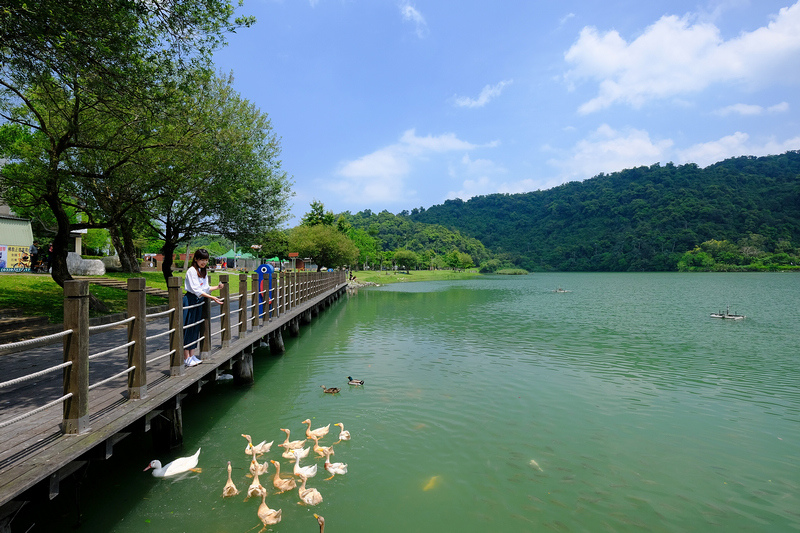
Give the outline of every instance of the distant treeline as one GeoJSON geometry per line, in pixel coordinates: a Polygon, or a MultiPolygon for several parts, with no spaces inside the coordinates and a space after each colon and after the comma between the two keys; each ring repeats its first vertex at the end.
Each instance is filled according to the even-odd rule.
{"type": "MultiPolygon", "coordinates": [[[[467,201],[447,200],[441,205],[401,213],[397,218],[451,229],[481,242],[496,262],[536,271],[642,271],[771,269],[776,265],[797,266],[800,240],[800,152],[792,151],[781,155],[761,157],[736,157],[701,169],[695,164],[641,167],[565,184],[549,190],[518,194],[497,194],[475,197],[467,201]]],[[[414,237],[410,235],[392,242],[393,247],[408,246],[414,237]]],[[[374,234],[382,234],[381,224],[372,227],[374,234]]]]}

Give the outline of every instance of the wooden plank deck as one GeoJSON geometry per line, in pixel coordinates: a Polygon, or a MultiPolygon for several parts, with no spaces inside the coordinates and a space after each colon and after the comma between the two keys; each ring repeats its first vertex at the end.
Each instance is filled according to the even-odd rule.
{"type": "MultiPolygon", "coordinates": [[[[30,499],[35,496],[56,497],[59,481],[73,472],[87,460],[109,458],[114,443],[132,431],[148,431],[150,419],[167,406],[174,407],[187,392],[195,391],[227,369],[247,351],[251,351],[273,332],[279,332],[311,310],[335,299],[344,292],[346,285],[341,285],[315,298],[301,303],[290,311],[255,328],[248,328],[247,333],[238,338],[234,335],[228,347],[221,348],[221,335],[212,333],[211,353],[203,358],[203,364],[185,370],[183,375],[170,377],[169,357],[147,364],[147,397],[129,401],[127,394],[127,379],[124,375],[90,392],[89,430],[79,435],[65,435],[61,433],[62,407],[60,403],[0,430],[0,508],[17,499],[30,499]]],[[[11,419],[63,396],[63,378],[61,372],[54,372],[42,378],[0,391],[0,422],[11,419]]],[[[9,380],[60,364],[63,360],[63,350],[59,344],[0,357],[0,381],[9,380]]],[[[127,350],[123,349],[91,362],[90,383],[95,383],[127,368],[127,350]]],[[[127,329],[123,326],[93,335],[90,339],[90,353],[98,353],[127,342],[127,329]]],[[[148,342],[148,360],[168,352],[168,335],[148,342]]],[[[155,319],[148,326],[148,336],[167,330],[167,320],[155,319]]],[[[214,333],[219,330],[219,321],[213,321],[214,333]]]]}

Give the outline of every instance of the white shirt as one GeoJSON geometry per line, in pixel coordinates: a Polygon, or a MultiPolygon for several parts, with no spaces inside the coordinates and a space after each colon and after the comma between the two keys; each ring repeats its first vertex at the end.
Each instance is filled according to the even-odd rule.
{"type": "Polygon", "coordinates": [[[200,298],[204,294],[210,294],[210,284],[208,274],[203,279],[199,277],[197,269],[192,266],[187,271],[185,279],[185,290],[194,294],[200,298]]]}

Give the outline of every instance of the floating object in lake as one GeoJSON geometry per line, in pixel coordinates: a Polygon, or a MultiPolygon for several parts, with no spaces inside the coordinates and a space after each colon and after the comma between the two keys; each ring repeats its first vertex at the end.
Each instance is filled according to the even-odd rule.
{"type": "Polygon", "coordinates": [[[246,501],[253,496],[257,497],[266,496],[266,490],[260,482],[259,478],[258,473],[256,473],[252,482],[248,489],[246,497],[244,501],[246,501]]]}
{"type": "Polygon", "coordinates": [[[277,494],[296,488],[296,481],[292,478],[280,478],[280,465],[277,461],[271,460],[269,461],[274,465],[276,470],[275,474],[273,478],[273,484],[279,492],[277,494]]]}
{"type": "Polygon", "coordinates": [[[336,387],[332,387],[328,388],[323,385],[324,386],[320,386],[323,388],[324,393],[333,394],[340,392],[340,388],[336,387]]]}
{"type": "Polygon", "coordinates": [[[232,471],[231,461],[227,461],[227,470],[228,476],[226,484],[224,487],[222,495],[223,498],[234,496],[240,493],[234,484],[231,477],[232,471]]]}
{"type": "Polygon", "coordinates": [[[423,488],[423,491],[428,491],[433,489],[438,485],[441,480],[441,476],[437,475],[435,475],[430,478],[423,488]]]}
{"type": "Polygon", "coordinates": [[[299,454],[295,453],[295,462],[293,471],[294,475],[301,477],[309,478],[315,476],[317,472],[317,464],[301,467],[300,464],[300,458],[299,454]]]}
{"type": "Polygon", "coordinates": [[[726,306],[726,312],[719,311],[718,313],[711,313],[710,316],[712,318],[728,319],[737,320],[745,319],[745,315],[733,314],[729,313],[729,306],[726,306]]]}
{"type": "MultiPolygon", "coordinates": [[[[289,441],[290,435],[290,429],[281,428],[281,432],[282,431],[286,433],[286,440],[277,446],[283,447],[287,451],[303,447],[307,439],[297,440],[293,441],[289,441]]],[[[294,456],[288,457],[285,455],[283,457],[290,458],[294,456]]]]}
{"type": "Polygon", "coordinates": [[[347,380],[348,378],[348,383],[349,385],[358,386],[364,385],[364,380],[361,380],[355,379],[348,375],[347,380]]]}
{"type": "Polygon", "coordinates": [[[543,470],[539,465],[535,459],[531,459],[529,462],[529,465],[543,472],[543,470]]]}
{"type": "Polygon", "coordinates": [[[324,467],[331,475],[325,480],[331,480],[336,474],[342,475],[347,473],[347,464],[339,462],[333,463],[330,462],[330,455],[334,453],[332,447],[329,447],[325,454],[325,458],[324,467]]]}
{"type": "Polygon", "coordinates": [[[177,475],[188,471],[201,472],[201,468],[196,468],[197,466],[201,449],[199,448],[195,454],[191,456],[178,458],[162,467],[160,460],[154,460],[143,470],[146,471],[152,469],[152,475],[155,477],[167,477],[177,475]]]}
{"type": "Polygon", "coordinates": [[[265,453],[269,452],[274,441],[267,443],[265,440],[256,445],[253,446],[251,436],[246,434],[240,435],[245,438],[248,442],[245,449],[245,453],[254,457],[259,456],[265,453]]]}
{"type": "Polygon", "coordinates": [[[318,490],[314,488],[306,488],[307,476],[300,474],[298,475],[302,481],[301,485],[298,489],[298,493],[301,500],[299,503],[307,505],[317,505],[324,500],[318,490]]]}
{"type": "Polygon", "coordinates": [[[570,290],[566,290],[560,287],[559,287],[551,292],[558,293],[564,293],[573,292],[570,290]]]}
{"type": "Polygon", "coordinates": [[[314,436],[321,438],[325,436],[329,431],[330,424],[326,425],[327,426],[317,428],[313,430],[310,429],[311,423],[310,419],[305,419],[302,423],[307,425],[306,434],[307,438],[311,439],[314,436]]]}

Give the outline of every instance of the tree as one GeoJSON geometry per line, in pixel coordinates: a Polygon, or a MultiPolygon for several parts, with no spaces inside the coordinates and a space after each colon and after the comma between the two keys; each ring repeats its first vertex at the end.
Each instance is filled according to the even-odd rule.
{"type": "Polygon", "coordinates": [[[359,254],[358,249],[353,242],[345,235],[341,233],[332,225],[317,224],[312,226],[302,225],[293,228],[289,233],[289,245],[291,250],[300,254],[301,257],[312,257],[318,266],[318,270],[322,268],[335,268],[354,264],[358,259],[359,254]]]}
{"type": "Polygon", "coordinates": [[[302,217],[301,224],[306,226],[323,225],[333,226],[335,222],[335,215],[331,210],[325,211],[323,202],[315,200],[310,203],[311,210],[302,217]]]}
{"type": "Polygon", "coordinates": [[[419,262],[419,258],[418,254],[409,250],[402,249],[394,251],[394,261],[396,265],[406,269],[407,270],[415,268],[419,262]]]}
{"type": "Polygon", "coordinates": [[[209,66],[212,51],[224,43],[223,33],[252,23],[252,19],[231,20],[234,7],[226,0],[166,0],[162,2],[62,0],[9,0],[0,12],[0,118],[10,125],[22,125],[29,143],[11,153],[12,164],[25,165],[29,182],[25,184],[20,172],[2,170],[2,189],[13,189],[11,196],[23,202],[32,200],[48,207],[57,227],[53,241],[52,276],[61,285],[71,277],[65,264],[71,229],[108,228],[119,223],[132,206],[116,201],[118,208],[110,219],[97,220],[103,202],[90,202],[91,180],[104,180],[110,172],[128,164],[128,157],[139,152],[140,146],[132,146],[129,140],[147,138],[162,105],[192,86],[192,77],[209,66]],[[87,172],[87,162],[103,151],[117,157],[116,164],[87,172]],[[110,128],[111,124],[127,126],[122,130],[110,128]],[[7,184],[9,175],[17,180],[7,184]],[[119,151],[121,146],[127,146],[129,151],[119,151]]]}

